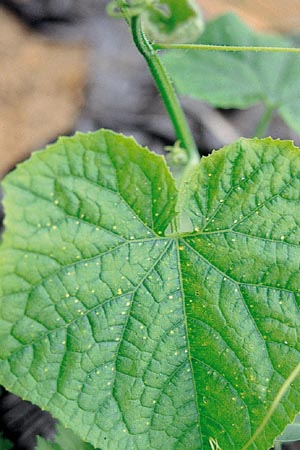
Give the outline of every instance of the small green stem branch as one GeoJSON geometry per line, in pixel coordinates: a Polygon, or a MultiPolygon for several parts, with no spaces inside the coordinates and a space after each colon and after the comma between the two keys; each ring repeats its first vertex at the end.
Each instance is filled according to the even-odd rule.
{"type": "Polygon", "coordinates": [[[136,16],[131,18],[130,24],[133,38],[135,45],[146,61],[164,102],[166,108],[174,127],[177,138],[181,142],[181,147],[185,150],[188,157],[188,165],[195,165],[199,160],[199,154],[188,124],[171,82],[157,54],[143,32],[140,16],[136,16]]]}
{"type": "Polygon", "coordinates": [[[270,53],[274,52],[279,53],[300,53],[300,48],[271,47],[249,46],[235,46],[217,45],[195,44],[155,44],[152,48],[156,50],[175,49],[189,50],[212,51],[239,52],[266,52],[270,53]]]}
{"type": "Polygon", "coordinates": [[[255,129],[254,134],[255,137],[259,138],[263,137],[263,136],[269,125],[271,121],[273,113],[276,108],[275,106],[271,105],[266,105],[263,113],[255,129]]]}

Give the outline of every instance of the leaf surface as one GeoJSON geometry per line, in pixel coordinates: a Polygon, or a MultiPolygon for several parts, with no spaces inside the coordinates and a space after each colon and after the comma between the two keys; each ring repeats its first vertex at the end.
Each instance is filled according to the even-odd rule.
{"type": "MultiPolygon", "coordinates": [[[[298,101],[300,93],[300,83],[298,74],[300,69],[300,54],[275,53],[196,51],[171,50],[162,56],[164,62],[180,94],[187,95],[206,101],[215,107],[244,109],[261,102],[277,111],[289,126],[298,132],[300,131],[300,102],[298,101]]],[[[209,22],[197,43],[204,44],[236,46],[257,46],[294,47],[290,41],[281,37],[256,33],[249,28],[241,19],[231,13],[209,22]]]]}
{"type": "MultiPolygon", "coordinates": [[[[210,437],[224,450],[241,450],[258,428],[282,385],[299,362],[300,228],[300,152],[291,143],[270,140],[242,140],[203,159],[180,195],[181,213],[191,221],[194,231],[169,234],[168,227],[176,215],[176,194],[175,185],[162,158],[137,145],[133,140],[107,131],[62,139],[21,166],[5,180],[6,230],[0,252],[1,343],[0,382],[8,389],[48,410],[82,439],[103,450],[110,449],[208,450],[210,437]]],[[[296,379],[286,393],[269,422],[250,449],[269,448],[277,435],[292,421],[300,406],[300,381],[296,379]]]]}
{"type": "Polygon", "coordinates": [[[79,438],[70,430],[65,428],[59,423],[57,426],[54,442],[50,442],[39,436],[37,436],[37,444],[34,450],[94,450],[94,447],[88,443],[84,442],[79,438]]]}
{"type": "Polygon", "coordinates": [[[2,433],[0,433],[0,449],[3,450],[10,450],[12,447],[12,443],[3,437],[2,433]]]}

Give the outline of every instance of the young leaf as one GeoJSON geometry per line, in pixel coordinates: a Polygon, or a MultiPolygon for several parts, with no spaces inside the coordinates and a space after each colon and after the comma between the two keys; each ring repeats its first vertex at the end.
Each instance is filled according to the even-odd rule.
{"type": "MultiPolygon", "coordinates": [[[[277,109],[282,118],[292,128],[298,132],[300,131],[300,102],[298,101],[300,93],[300,80],[298,74],[300,70],[300,54],[279,53],[231,52],[171,50],[162,56],[164,62],[173,79],[180,94],[187,95],[206,101],[215,107],[243,109],[260,102],[271,108],[277,109]]],[[[208,24],[198,43],[203,44],[250,46],[261,46],[292,47],[292,43],[283,38],[255,33],[241,20],[233,14],[226,14],[208,24]]]]}
{"type": "Polygon", "coordinates": [[[151,39],[157,42],[191,42],[198,38],[203,29],[203,18],[199,6],[195,0],[132,0],[134,1],[126,0],[112,0],[107,9],[109,15],[116,17],[125,17],[128,21],[132,16],[143,15],[143,20],[147,35],[151,39]]]}
{"type": "Polygon", "coordinates": [[[162,0],[154,2],[156,7],[150,10],[146,19],[146,25],[147,31],[154,40],[158,42],[193,42],[203,30],[203,19],[198,4],[193,0],[162,0]]]}
{"type": "Polygon", "coordinates": [[[47,441],[43,438],[37,435],[37,444],[34,450],[97,450],[88,443],[84,442],[79,438],[70,430],[66,429],[59,423],[56,430],[55,441],[54,443],[47,441]]]}
{"type": "Polygon", "coordinates": [[[3,437],[2,433],[0,433],[0,449],[3,450],[10,450],[12,447],[12,443],[3,437]]]}
{"type": "MultiPolygon", "coordinates": [[[[148,449],[185,450],[210,449],[210,442],[224,450],[241,450],[258,429],[282,386],[299,362],[300,240],[300,152],[291,143],[270,140],[242,140],[203,159],[180,197],[195,231],[169,235],[165,232],[175,215],[176,191],[163,159],[138,146],[133,140],[107,131],[62,139],[19,167],[5,181],[6,230],[0,253],[1,342],[0,382],[10,390],[46,408],[65,425],[86,441],[103,450],[148,449]]],[[[249,449],[269,448],[274,439],[294,417],[300,407],[300,381],[298,377],[287,390],[271,418],[249,449]]]]}

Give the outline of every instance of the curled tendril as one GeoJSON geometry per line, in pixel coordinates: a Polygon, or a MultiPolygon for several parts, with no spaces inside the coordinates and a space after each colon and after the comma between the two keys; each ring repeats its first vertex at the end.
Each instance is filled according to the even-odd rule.
{"type": "Polygon", "coordinates": [[[137,16],[146,11],[156,10],[161,13],[166,14],[163,8],[160,0],[124,0],[120,1],[114,0],[108,4],[106,9],[108,14],[113,17],[122,18],[125,13],[127,17],[132,17],[137,16]]]}

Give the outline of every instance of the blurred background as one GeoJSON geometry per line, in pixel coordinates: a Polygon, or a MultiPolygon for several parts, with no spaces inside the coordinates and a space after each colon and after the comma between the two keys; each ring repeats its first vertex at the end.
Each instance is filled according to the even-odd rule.
{"type": "MultiPolygon", "coordinates": [[[[133,46],[125,23],[107,16],[104,10],[109,0],[0,0],[0,174],[1,178],[32,151],[42,147],[62,134],[71,134],[76,130],[86,131],[106,127],[129,134],[133,134],[141,143],[159,151],[165,146],[174,143],[174,134],[144,62],[133,46]]],[[[295,34],[300,30],[300,0],[198,0],[206,20],[229,10],[236,12],[257,29],[295,34]]],[[[187,99],[182,100],[202,154],[218,148],[241,136],[250,137],[259,111],[216,111],[204,104],[187,99]]],[[[298,139],[275,118],[271,135],[298,139]]]]}
{"type": "MultiPolygon", "coordinates": [[[[68,135],[78,130],[86,132],[103,127],[134,136],[139,143],[161,153],[166,145],[173,145],[175,138],[173,130],[144,62],[133,45],[125,23],[107,16],[105,10],[108,0],[0,0],[0,179],[33,152],[53,141],[61,134],[68,135]]],[[[208,154],[211,150],[232,142],[240,136],[251,136],[261,109],[260,105],[244,111],[214,109],[205,103],[183,97],[182,101],[201,153],[208,154]]],[[[198,0],[206,20],[226,11],[235,11],[256,29],[298,35],[300,28],[300,0],[198,0]]],[[[0,428],[14,443],[14,450],[33,450],[36,433],[49,437],[53,436],[54,422],[48,414],[8,393],[3,391],[0,400],[0,428]]],[[[285,125],[279,117],[275,115],[268,131],[273,137],[290,138],[299,144],[299,136],[285,125]]]]}

